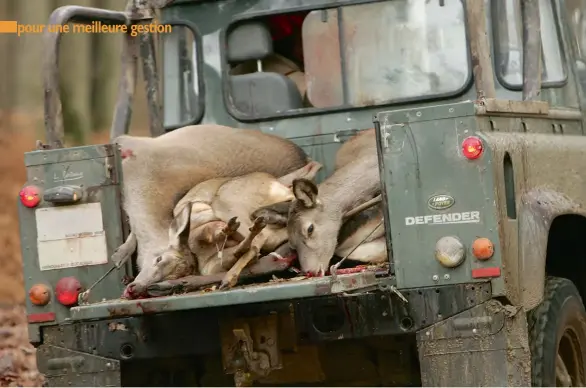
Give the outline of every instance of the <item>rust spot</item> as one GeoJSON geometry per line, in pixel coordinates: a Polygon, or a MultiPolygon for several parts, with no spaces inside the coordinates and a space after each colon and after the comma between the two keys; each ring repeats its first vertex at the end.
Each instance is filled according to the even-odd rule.
{"type": "Polygon", "coordinates": [[[323,285],[317,285],[315,288],[315,295],[320,295],[329,294],[331,291],[331,287],[327,284],[323,285]]]}
{"type": "MultiPolygon", "coordinates": [[[[364,265],[358,265],[358,266],[350,268],[340,269],[336,270],[336,274],[340,275],[345,274],[350,274],[364,272],[368,270],[370,266],[364,265]]],[[[356,282],[356,280],[352,278],[352,282],[356,282]]]]}
{"type": "Polygon", "coordinates": [[[114,154],[115,147],[114,144],[108,144],[110,143],[102,145],[104,151],[106,156],[110,156],[114,154]]]}
{"type": "Polygon", "coordinates": [[[165,311],[167,308],[167,304],[157,305],[159,306],[154,306],[150,303],[146,302],[137,302],[137,307],[141,309],[144,314],[152,314],[165,311]]]}
{"type": "Polygon", "coordinates": [[[109,332],[110,331],[112,332],[117,331],[126,331],[128,330],[126,326],[122,323],[114,322],[110,322],[108,325],[109,332]]]}
{"type": "Polygon", "coordinates": [[[132,314],[128,307],[111,307],[107,309],[110,317],[124,317],[132,314]]]}

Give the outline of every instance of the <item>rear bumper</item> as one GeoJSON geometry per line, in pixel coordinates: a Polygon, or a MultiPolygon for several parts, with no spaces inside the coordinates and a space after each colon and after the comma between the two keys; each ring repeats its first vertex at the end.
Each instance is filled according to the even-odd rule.
{"type": "MultiPolygon", "coordinates": [[[[385,376],[388,366],[398,366],[399,374],[405,372],[405,382],[420,372],[422,386],[530,386],[530,360],[525,315],[512,312],[495,300],[490,300],[490,283],[403,290],[404,295],[409,298],[407,304],[378,290],[352,295],[325,296],[281,302],[236,305],[229,308],[213,308],[76,323],[43,328],[43,343],[37,352],[39,369],[58,387],[66,381],[75,386],[86,386],[88,381],[104,381],[108,385],[121,385],[123,366],[163,365],[162,359],[185,360],[183,368],[193,371],[194,365],[217,365],[219,369],[209,368],[209,374],[222,373],[222,361],[231,355],[231,348],[226,346],[234,341],[226,327],[238,327],[253,330],[256,335],[264,335],[272,320],[276,332],[268,330],[269,339],[277,337],[276,348],[259,348],[266,354],[275,351],[287,360],[287,372],[270,380],[287,382],[299,378],[299,370],[323,371],[324,363],[310,354],[329,355],[326,360],[337,359],[334,353],[343,353],[339,359],[349,361],[346,365],[356,365],[356,360],[364,360],[364,351],[375,358],[359,365],[366,366],[379,362],[386,366],[372,377],[396,383],[394,371],[385,376]],[[322,341],[357,338],[377,336],[370,341],[342,341],[337,344],[316,343],[322,341]],[[413,343],[417,344],[419,365],[412,363],[415,359],[413,343]],[[411,328],[404,327],[407,317],[414,323],[411,328]],[[274,319],[249,319],[268,314],[274,319]],[[410,334],[408,338],[392,338],[392,335],[410,334]],[[57,363],[64,366],[60,369],[50,368],[57,363]],[[471,373],[458,373],[462,369],[471,373]],[[120,361],[136,361],[124,364],[120,361]]],[[[329,365],[328,373],[310,374],[313,382],[339,379],[339,363],[329,365]]]]}

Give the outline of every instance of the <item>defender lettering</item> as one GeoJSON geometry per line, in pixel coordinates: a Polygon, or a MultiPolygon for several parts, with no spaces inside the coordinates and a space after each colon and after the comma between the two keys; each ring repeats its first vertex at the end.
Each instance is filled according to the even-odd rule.
{"type": "Polygon", "coordinates": [[[478,223],[480,222],[480,211],[470,211],[468,212],[464,212],[441,214],[410,217],[405,217],[405,225],[409,226],[414,225],[425,225],[429,224],[433,225],[446,224],[478,223]]]}

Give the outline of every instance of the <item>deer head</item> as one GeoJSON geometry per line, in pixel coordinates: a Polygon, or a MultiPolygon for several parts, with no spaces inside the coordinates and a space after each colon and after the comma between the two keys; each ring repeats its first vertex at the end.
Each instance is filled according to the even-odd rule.
{"type": "Polygon", "coordinates": [[[128,285],[125,291],[125,295],[135,297],[144,293],[149,285],[165,280],[170,280],[179,278],[193,274],[195,267],[195,260],[188,246],[189,229],[192,204],[188,202],[172,221],[169,230],[169,246],[160,254],[155,256],[151,265],[143,268],[132,283],[128,285]]]}
{"type": "Polygon", "coordinates": [[[312,181],[304,178],[294,180],[292,185],[295,200],[268,206],[259,209],[252,214],[253,217],[263,216],[268,219],[274,220],[275,223],[286,224],[290,246],[296,250],[300,261],[301,268],[307,273],[322,274],[326,272],[330,260],[333,255],[337,245],[337,235],[343,220],[343,214],[334,207],[328,208],[320,198],[317,185],[312,181]]]}

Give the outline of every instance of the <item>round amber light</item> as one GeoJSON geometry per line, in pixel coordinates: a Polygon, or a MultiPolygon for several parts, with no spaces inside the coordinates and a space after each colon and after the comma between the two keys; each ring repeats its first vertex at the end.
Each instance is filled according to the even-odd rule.
{"type": "Polygon", "coordinates": [[[42,284],[35,284],[30,288],[29,293],[29,299],[32,304],[39,306],[43,306],[49,303],[50,297],[50,290],[46,285],[42,284]]]}
{"type": "Polygon", "coordinates": [[[492,242],[487,238],[478,238],[473,242],[472,247],[472,252],[475,257],[479,260],[488,260],[493,256],[494,252],[494,246],[492,242]]]}

